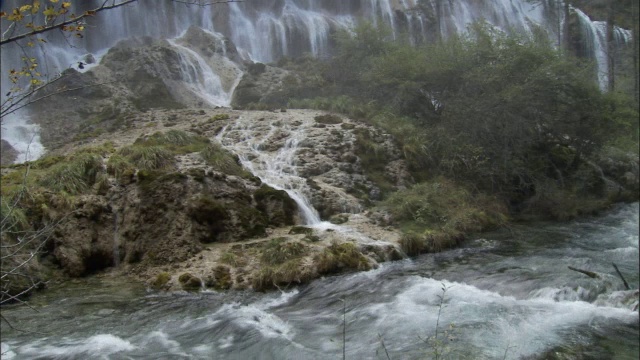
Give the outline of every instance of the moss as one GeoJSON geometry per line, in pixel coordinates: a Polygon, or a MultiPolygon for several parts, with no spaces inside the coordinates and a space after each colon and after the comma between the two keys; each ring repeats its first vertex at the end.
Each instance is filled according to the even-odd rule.
{"type": "Polygon", "coordinates": [[[200,290],[202,286],[202,282],[201,279],[189,273],[183,273],[178,279],[178,280],[182,286],[183,290],[190,291],[196,291],[200,290]]]}
{"type": "Polygon", "coordinates": [[[319,115],[314,117],[314,118],[317,123],[330,125],[331,124],[339,124],[343,122],[342,118],[339,116],[332,114],[327,114],[323,115],[319,115]]]}
{"type": "Polygon", "coordinates": [[[133,164],[138,168],[142,170],[150,170],[161,169],[169,166],[174,163],[174,153],[162,146],[146,146],[138,144],[139,145],[134,144],[123,148],[118,151],[118,154],[124,157],[128,161],[133,164]]]}
{"type": "Polygon", "coordinates": [[[356,247],[353,243],[338,243],[334,242],[329,247],[325,248],[323,252],[314,258],[318,273],[323,274],[335,273],[347,270],[370,270],[370,265],[367,259],[356,247]]]}
{"type": "Polygon", "coordinates": [[[309,235],[313,234],[313,229],[307,227],[301,226],[294,226],[290,229],[289,234],[302,234],[309,235]]]}
{"type": "Polygon", "coordinates": [[[225,266],[220,265],[213,268],[213,277],[214,283],[210,286],[218,290],[226,290],[232,288],[233,282],[229,268],[225,266]]]}
{"type": "Polygon", "coordinates": [[[230,175],[240,176],[247,179],[254,176],[241,167],[238,157],[232,154],[217,144],[209,144],[208,146],[201,150],[200,155],[203,160],[217,171],[230,175]]]}
{"type": "Polygon", "coordinates": [[[315,235],[308,235],[303,238],[303,241],[312,242],[310,243],[318,242],[320,241],[320,237],[315,235]]]}
{"type": "Polygon", "coordinates": [[[241,227],[245,233],[239,236],[243,237],[252,237],[263,236],[267,233],[265,231],[268,224],[266,217],[261,212],[249,205],[244,205],[241,201],[237,201],[229,205],[229,210],[237,220],[237,225],[241,227]]]}
{"type": "Polygon", "coordinates": [[[171,275],[167,272],[160,272],[151,283],[150,286],[154,289],[159,290],[164,289],[171,278],[171,275]]]}
{"type": "Polygon", "coordinates": [[[66,158],[64,162],[60,162],[50,167],[45,173],[41,174],[40,180],[40,184],[55,191],[64,191],[71,194],[78,194],[87,191],[95,182],[97,176],[103,169],[102,159],[99,155],[88,153],[74,154],[66,158]]]}
{"type": "Polygon", "coordinates": [[[308,281],[311,279],[311,275],[303,266],[302,259],[301,258],[290,260],[276,266],[266,266],[262,268],[256,273],[254,273],[252,281],[252,287],[257,291],[263,291],[282,286],[286,286],[295,283],[300,284],[308,281]]]}
{"type": "Polygon", "coordinates": [[[284,190],[277,190],[265,184],[260,187],[254,194],[254,198],[257,204],[257,209],[263,213],[267,218],[270,224],[278,226],[294,224],[294,216],[297,210],[297,205],[284,190]]]}
{"type": "Polygon", "coordinates": [[[269,265],[276,265],[303,256],[307,251],[307,247],[303,244],[299,242],[291,242],[287,241],[287,238],[277,238],[268,242],[266,246],[263,249],[260,258],[262,263],[269,265]]]}
{"type": "Polygon", "coordinates": [[[208,120],[211,122],[213,122],[222,120],[226,120],[230,118],[230,115],[225,113],[221,113],[223,114],[217,114],[213,116],[208,120]]]}
{"type": "Polygon", "coordinates": [[[222,203],[208,197],[203,196],[196,200],[189,209],[189,216],[198,223],[206,226],[208,231],[206,235],[199,240],[205,243],[216,241],[219,239],[219,235],[226,230],[226,222],[229,220],[230,216],[225,205],[222,203]]]}
{"type": "Polygon", "coordinates": [[[330,222],[334,224],[341,224],[345,223],[349,220],[349,216],[345,214],[337,214],[330,217],[329,222],[330,222]]]}

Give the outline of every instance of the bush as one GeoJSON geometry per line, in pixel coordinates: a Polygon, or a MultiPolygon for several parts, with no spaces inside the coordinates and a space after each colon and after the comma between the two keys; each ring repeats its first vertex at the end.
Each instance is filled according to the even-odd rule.
{"type": "Polygon", "coordinates": [[[46,175],[42,177],[41,184],[44,186],[56,191],[63,191],[72,194],[78,194],[87,191],[94,183],[99,172],[103,171],[103,162],[101,156],[90,153],[81,153],[70,156],[67,161],[58,163],[49,168],[46,175]]]}
{"type": "Polygon", "coordinates": [[[315,261],[318,273],[323,274],[335,273],[351,269],[352,270],[369,270],[370,266],[367,259],[356,247],[353,243],[340,243],[334,242],[329,247],[325,248],[323,252],[316,257],[315,261]]]}
{"type": "Polygon", "coordinates": [[[269,265],[277,265],[302,256],[307,252],[307,247],[303,244],[299,242],[289,242],[287,238],[281,237],[269,241],[263,250],[260,258],[263,263],[269,265]]]}

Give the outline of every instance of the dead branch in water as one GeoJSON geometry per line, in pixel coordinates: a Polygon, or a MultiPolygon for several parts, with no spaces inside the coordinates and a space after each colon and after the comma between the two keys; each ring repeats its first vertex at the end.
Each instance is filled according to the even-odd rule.
{"type": "Polygon", "coordinates": [[[591,278],[598,279],[602,278],[597,273],[589,271],[576,268],[572,267],[573,266],[568,266],[569,269],[574,271],[582,273],[590,277],[591,278]]]}
{"type": "Polygon", "coordinates": [[[629,290],[630,288],[627,282],[619,270],[615,263],[612,263],[612,264],[616,271],[619,276],[623,282],[626,290],[629,290]]]}

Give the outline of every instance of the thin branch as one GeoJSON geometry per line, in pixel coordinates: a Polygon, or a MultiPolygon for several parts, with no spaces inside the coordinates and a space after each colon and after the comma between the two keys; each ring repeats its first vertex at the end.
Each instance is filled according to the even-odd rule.
{"type": "Polygon", "coordinates": [[[106,10],[110,10],[138,1],[136,0],[125,0],[120,3],[114,4],[106,6],[106,0],[102,6],[93,10],[86,11],[84,14],[74,17],[62,22],[43,27],[44,28],[25,33],[12,37],[8,38],[5,40],[0,40],[0,46],[18,41],[27,37],[43,33],[71,24],[75,23],[84,18],[95,15],[95,13],[106,10]]]}

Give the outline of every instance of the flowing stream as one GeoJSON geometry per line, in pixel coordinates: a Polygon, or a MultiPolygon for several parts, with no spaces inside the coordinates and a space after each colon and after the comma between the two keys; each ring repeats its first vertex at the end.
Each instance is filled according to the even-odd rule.
{"type": "Polygon", "coordinates": [[[158,294],[133,285],[122,284],[122,279],[94,278],[68,284],[36,296],[31,302],[38,313],[26,307],[3,308],[3,315],[21,329],[35,331],[24,333],[2,326],[2,359],[336,359],[343,355],[343,314],[345,318],[345,350],[347,359],[387,359],[381,338],[391,359],[432,358],[434,350],[429,339],[434,336],[437,322],[444,358],[459,359],[547,359],[552,354],[566,358],[597,359],[637,359],[639,354],[639,334],[638,311],[631,311],[638,303],[638,203],[619,206],[602,216],[565,223],[537,223],[485,234],[454,250],[386,264],[372,271],[324,278],[298,288],[266,294],[247,292],[217,292],[158,294]],[[594,279],[570,270],[567,265],[595,272],[602,278],[594,279]],[[616,263],[633,290],[626,291],[611,262],[616,263]],[[444,304],[439,307],[444,288],[444,304]]]}

